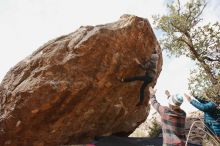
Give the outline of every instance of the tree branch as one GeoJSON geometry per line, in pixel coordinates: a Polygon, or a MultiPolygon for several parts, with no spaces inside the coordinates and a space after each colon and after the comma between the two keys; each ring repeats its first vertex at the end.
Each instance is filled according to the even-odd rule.
{"type": "Polygon", "coordinates": [[[220,62],[220,59],[214,59],[207,56],[204,56],[203,59],[213,62],[216,61],[220,62]]]}
{"type": "Polygon", "coordinates": [[[212,83],[215,84],[216,84],[217,80],[213,74],[210,67],[205,61],[206,60],[202,59],[201,55],[197,52],[193,46],[192,41],[190,35],[186,32],[185,34],[188,40],[188,41],[182,38],[179,38],[179,40],[184,42],[188,47],[193,56],[199,61],[197,62],[200,62],[207,75],[209,76],[212,83]]]}
{"type": "Polygon", "coordinates": [[[180,9],[181,11],[180,4],[180,0],[177,0],[178,4],[178,11],[177,9],[178,15],[180,15],[180,9]]]}
{"type": "Polygon", "coordinates": [[[194,19],[198,18],[203,12],[207,4],[206,2],[203,6],[202,10],[194,17],[194,19]]]}

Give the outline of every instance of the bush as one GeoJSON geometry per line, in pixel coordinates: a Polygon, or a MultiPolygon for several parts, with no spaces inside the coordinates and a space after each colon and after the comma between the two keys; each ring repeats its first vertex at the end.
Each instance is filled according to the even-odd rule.
{"type": "Polygon", "coordinates": [[[156,121],[156,118],[154,117],[152,122],[152,126],[149,127],[150,131],[149,132],[149,136],[151,137],[155,137],[159,136],[159,135],[161,131],[161,125],[157,123],[159,122],[156,121]]]}

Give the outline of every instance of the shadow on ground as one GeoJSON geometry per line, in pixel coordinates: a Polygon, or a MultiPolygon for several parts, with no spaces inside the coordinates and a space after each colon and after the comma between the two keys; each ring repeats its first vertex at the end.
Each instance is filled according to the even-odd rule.
{"type": "MultiPolygon", "coordinates": [[[[97,137],[94,142],[95,146],[162,146],[163,140],[163,138],[162,137],[148,138],[143,138],[127,137],[121,137],[111,136],[107,136],[105,137],[97,137]]],[[[186,146],[198,146],[200,145],[189,144],[186,146]]]]}
{"type": "Polygon", "coordinates": [[[150,138],[140,138],[124,137],[109,136],[107,137],[97,137],[96,140],[95,145],[98,146],[162,146],[162,137],[150,138]]]}

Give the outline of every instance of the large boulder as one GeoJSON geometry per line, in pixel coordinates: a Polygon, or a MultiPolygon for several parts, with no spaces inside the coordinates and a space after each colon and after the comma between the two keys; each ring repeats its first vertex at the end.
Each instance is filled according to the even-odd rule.
{"type": "MultiPolygon", "coordinates": [[[[7,73],[0,85],[0,145],[23,146],[53,146],[67,144],[85,143],[91,140],[96,136],[107,135],[116,135],[118,134],[127,135],[133,132],[136,127],[146,119],[149,110],[148,106],[149,94],[146,87],[145,106],[135,106],[139,99],[139,89],[142,82],[122,83],[117,80],[118,77],[130,76],[134,75],[143,74],[143,72],[132,59],[137,58],[142,59],[146,57],[149,58],[155,49],[159,55],[158,76],[161,70],[162,62],[162,56],[160,47],[151,27],[147,19],[129,15],[123,15],[117,22],[95,26],[87,26],[81,27],[74,32],[50,41],[42,46],[31,55],[20,62],[7,73]]],[[[156,82],[156,78],[151,84],[153,86],[156,82]]]]}

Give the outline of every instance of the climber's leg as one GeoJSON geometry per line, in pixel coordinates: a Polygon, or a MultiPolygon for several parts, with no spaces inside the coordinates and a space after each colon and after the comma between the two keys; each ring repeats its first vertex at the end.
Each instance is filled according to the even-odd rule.
{"type": "Polygon", "coordinates": [[[144,82],[141,87],[140,90],[140,100],[138,104],[137,105],[137,106],[142,105],[143,105],[144,101],[144,91],[147,86],[153,79],[152,77],[146,76],[145,75],[145,79],[144,82]]]}
{"type": "Polygon", "coordinates": [[[122,80],[122,82],[126,82],[139,81],[144,81],[145,80],[145,76],[132,76],[134,77],[130,77],[122,78],[121,82],[122,80]]]}

